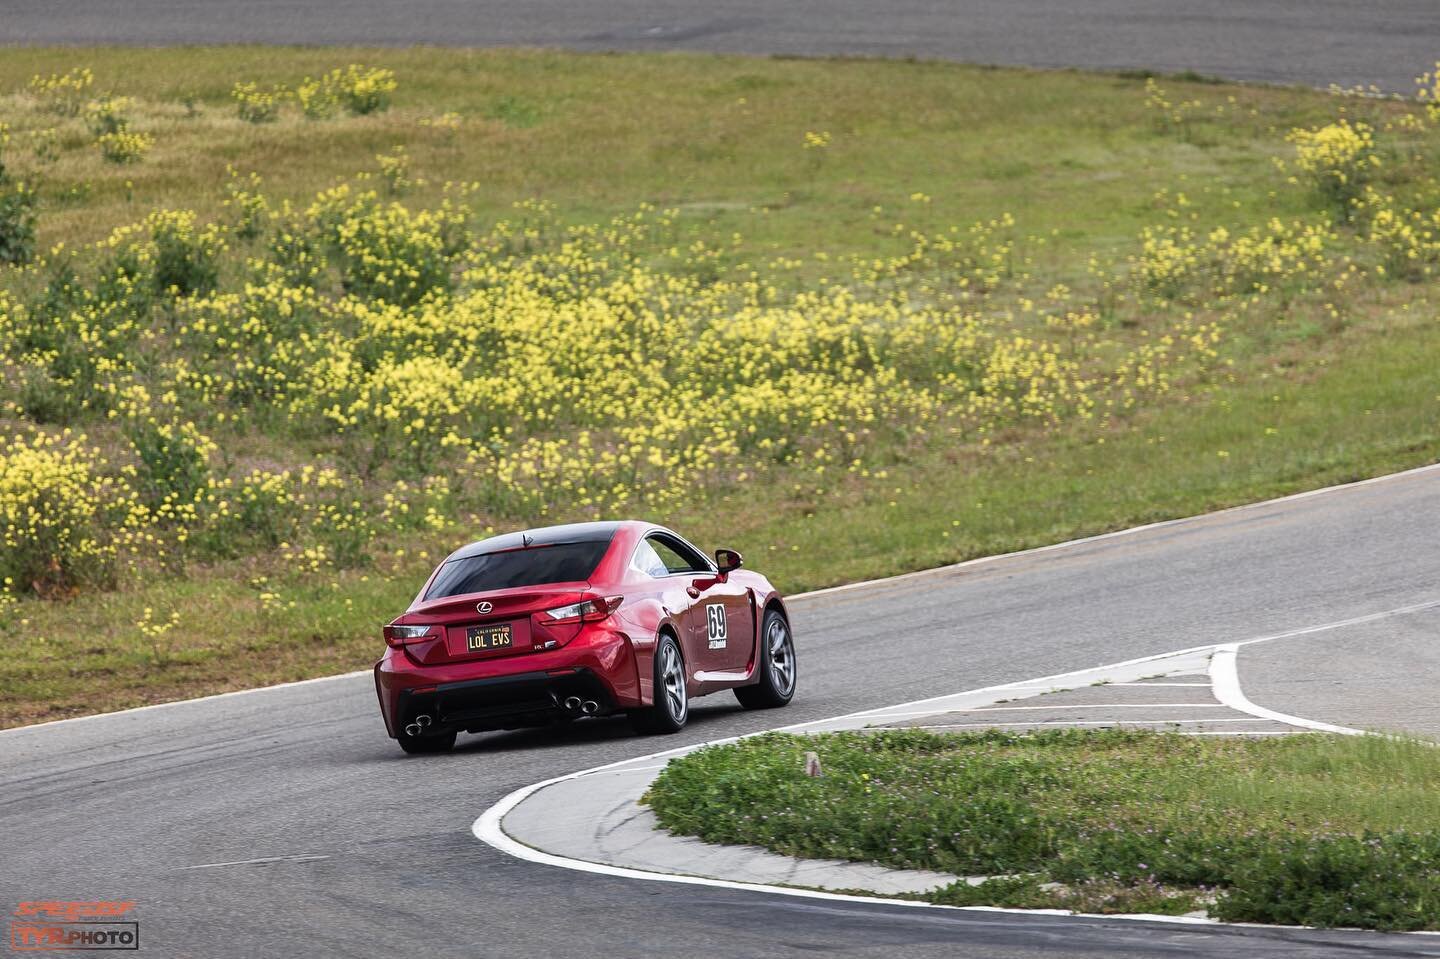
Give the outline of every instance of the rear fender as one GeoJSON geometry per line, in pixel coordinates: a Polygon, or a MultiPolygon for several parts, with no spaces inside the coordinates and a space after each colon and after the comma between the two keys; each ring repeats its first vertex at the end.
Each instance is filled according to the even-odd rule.
{"type": "Polygon", "coordinates": [[[653,679],[654,675],[654,658],[657,636],[662,629],[668,626],[674,635],[679,636],[679,626],[658,599],[648,598],[624,606],[615,615],[617,624],[629,637],[633,653],[641,702],[650,706],[654,701],[653,679]]]}

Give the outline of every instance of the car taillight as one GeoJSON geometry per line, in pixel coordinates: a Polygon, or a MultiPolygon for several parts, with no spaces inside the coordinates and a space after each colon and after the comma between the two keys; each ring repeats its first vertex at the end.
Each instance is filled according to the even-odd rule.
{"type": "Polygon", "coordinates": [[[430,636],[432,627],[427,625],[399,625],[391,624],[384,627],[384,637],[387,645],[393,648],[399,648],[410,643],[417,642],[430,636]]]}
{"type": "Polygon", "coordinates": [[[579,602],[547,610],[543,613],[551,623],[600,621],[605,618],[621,604],[622,597],[602,597],[595,595],[584,595],[579,602]]]}

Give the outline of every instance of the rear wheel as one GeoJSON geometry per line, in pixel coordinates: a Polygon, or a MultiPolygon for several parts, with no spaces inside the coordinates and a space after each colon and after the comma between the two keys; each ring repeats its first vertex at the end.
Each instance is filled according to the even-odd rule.
{"type": "Polygon", "coordinates": [[[408,754],[429,754],[446,752],[453,748],[457,735],[456,731],[437,734],[414,736],[408,735],[402,730],[397,737],[397,741],[404,752],[408,754]]]}
{"type": "Polygon", "coordinates": [[[633,727],[639,732],[665,734],[677,732],[684,727],[688,718],[688,698],[683,658],[673,637],[667,634],[660,634],[654,657],[654,706],[629,713],[633,727]]]}
{"type": "Polygon", "coordinates": [[[741,705],[748,709],[776,708],[788,704],[794,695],[797,677],[794,643],[788,623],[777,610],[771,609],[766,611],[762,624],[761,639],[761,661],[759,665],[760,680],[755,684],[736,688],[734,692],[741,705]]]}

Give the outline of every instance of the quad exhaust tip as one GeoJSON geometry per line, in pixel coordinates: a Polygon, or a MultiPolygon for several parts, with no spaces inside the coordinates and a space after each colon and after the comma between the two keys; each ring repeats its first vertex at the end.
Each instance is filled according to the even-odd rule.
{"type": "Polygon", "coordinates": [[[597,702],[592,700],[587,700],[582,703],[580,708],[582,713],[585,715],[593,715],[597,712],[599,707],[597,702]]]}
{"type": "Polygon", "coordinates": [[[432,724],[432,718],[427,714],[421,714],[415,718],[413,722],[405,726],[404,732],[407,736],[416,737],[422,735],[424,729],[432,724]]]}
{"type": "Polygon", "coordinates": [[[563,705],[566,710],[572,712],[578,712],[582,709],[583,703],[579,696],[569,696],[564,701],[563,705]]]}

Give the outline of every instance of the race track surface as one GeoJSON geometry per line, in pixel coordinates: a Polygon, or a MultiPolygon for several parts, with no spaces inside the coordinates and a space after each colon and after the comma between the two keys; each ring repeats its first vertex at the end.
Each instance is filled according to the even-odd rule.
{"type": "MultiPolygon", "coordinates": [[[[581,723],[567,730],[465,736],[452,756],[407,758],[384,736],[368,677],[341,679],[0,733],[0,902],[42,899],[137,899],[144,956],[366,956],[543,957],[937,956],[959,957],[1419,955],[1440,952],[1436,938],[1266,929],[1204,928],[819,902],[587,875],[510,859],[470,836],[471,820],[508,792],[539,780],[670,746],[1217,642],[1228,643],[1436,600],[1440,470],[1426,470],[1379,482],[1215,515],[1128,535],[800,599],[793,604],[802,680],[797,700],[785,711],[743,713],[726,693],[697,702],[690,728],[665,740],[632,736],[622,719],[581,723]]],[[[1272,678],[1310,676],[1318,636],[1357,661],[1398,663],[1369,718],[1403,728],[1412,715],[1384,704],[1417,701],[1436,685],[1430,646],[1440,611],[1432,609],[1249,648],[1277,653],[1296,643],[1277,674],[1274,662],[1256,663],[1272,678]]],[[[1285,710],[1316,719],[1347,719],[1350,675],[1329,671],[1323,684],[1285,686],[1285,710]]]]}
{"type": "Polygon", "coordinates": [[[1245,80],[1327,86],[1377,85],[1390,92],[1414,93],[1414,79],[1440,57],[1440,6],[1429,0],[1163,0],[785,0],[528,0],[522,3],[493,0],[3,0],[0,4],[0,44],[96,44],[267,43],[559,47],[583,50],[684,50],[734,53],[939,58],[991,64],[1197,72],[1245,80]]]}

